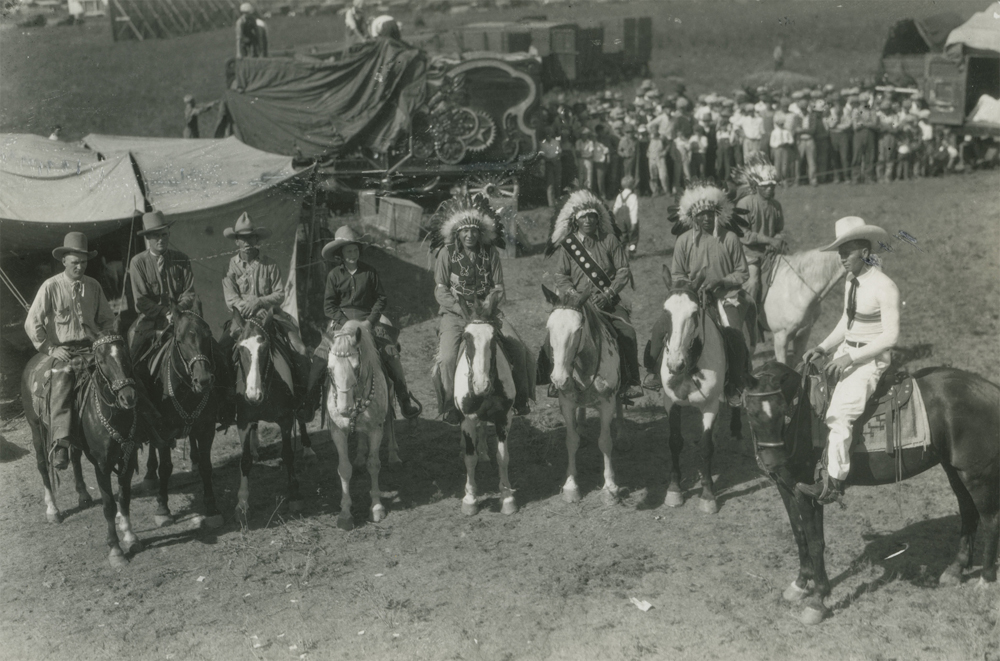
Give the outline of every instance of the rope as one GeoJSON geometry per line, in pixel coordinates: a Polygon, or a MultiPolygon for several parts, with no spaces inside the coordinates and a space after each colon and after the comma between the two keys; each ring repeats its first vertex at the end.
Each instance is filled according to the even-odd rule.
{"type": "Polygon", "coordinates": [[[3,270],[0,266],[0,280],[12,293],[19,304],[23,307],[26,312],[30,310],[30,306],[18,290],[8,275],[3,270]]]}

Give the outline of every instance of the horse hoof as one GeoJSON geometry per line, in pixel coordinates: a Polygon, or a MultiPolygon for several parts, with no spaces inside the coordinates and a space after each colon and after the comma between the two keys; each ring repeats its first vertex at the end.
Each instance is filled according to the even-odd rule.
{"type": "Polygon", "coordinates": [[[389,463],[391,464],[398,465],[403,463],[400,457],[395,452],[391,452],[389,456],[389,463]]]}
{"type": "Polygon", "coordinates": [[[202,521],[202,527],[211,529],[215,529],[219,528],[224,524],[224,520],[221,514],[205,517],[202,521]]]}
{"type": "Polygon", "coordinates": [[[619,494],[617,489],[613,491],[605,488],[601,492],[601,497],[602,501],[605,505],[610,506],[615,505],[619,503],[619,494]]]}
{"type": "Polygon", "coordinates": [[[981,576],[974,586],[974,590],[986,590],[990,588],[995,583],[989,582],[985,577],[981,576]]]}
{"type": "Polygon", "coordinates": [[[78,505],[81,509],[90,507],[94,504],[94,500],[87,494],[81,494],[78,499],[78,505]]]}
{"type": "Polygon", "coordinates": [[[304,447],[302,450],[302,460],[304,464],[308,466],[314,465],[318,462],[317,456],[314,450],[310,447],[304,447]]]}
{"type": "Polygon", "coordinates": [[[164,527],[174,524],[174,517],[170,514],[163,515],[159,514],[154,514],[154,521],[157,527],[164,527]]]}
{"type": "Polygon", "coordinates": [[[337,527],[341,529],[346,531],[350,531],[354,529],[354,524],[353,517],[349,514],[341,516],[337,518],[337,527]]]}
{"type": "Polygon", "coordinates": [[[681,507],[684,503],[684,498],[680,491],[676,491],[668,490],[665,499],[664,504],[670,507],[681,507]]]}
{"type": "Polygon", "coordinates": [[[109,561],[113,569],[121,569],[128,566],[129,562],[128,558],[125,557],[119,549],[117,553],[113,549],[109,556],[109,561]]]}
{"type": "Polygon", "coordinates": [[[477,503],[468,503],[463,501],[461,507],[461,511],[463,515],[469,516],[473,516],[477,514],[479,509],[477,503]]]}
{"type": "Polygon", "coordinates": [[[143,550],[143,546],[140,540],[136,539],[129,543],[123,541],[118,544],[125,556],[133,555],[142,551],[143,550]]]}
{"type": "Polygon", "coordinates": [[[47,522],[53,524],[57,524],[62,523],[62,517],[61,513],[57,511],[58,512],[46,512],[46,518],[47,522]]]}
{"type": "Polygon", "coordinates": [[[147,479],[149,478],[143,480],[140,484],[140,489],[144,491],[151,492],[158,490],[158,480],[154,479],[147,479]]]}
{"type": "Polygon", "coordinates": [[[380,505],[372,507],[371,514],[371,521],[374,523],[378,523],[385,519],[386,513],[384,506],[380,505]]]}
{"type": "Polygon", "coordinates": [[[711,514],[717,514],[719,510],[717,503],[715,499],[711,499],[699,498],[699,510],[704,513],[711,514]]]}
{"type": "Polygon", "coordinates": [[[562,495],[565,502],[573,504],[574,503],[579,503],[581,500],[580,490],[576,489],[570,489],[564,488],[562,491],[562,495]]]}
{"type": "Polygon", "coordinates": [[[796,583],[793,580],[792,584],[785,589],[782,596],[785,601],[795,603],[802,600],[811,594],[811,592],[808,588],[804,589],[798,587],[796,583]]]}
{"type": "Polygon", "coordinates": [[[302,512],[304,508],[304,502],[300,499],[296,500],[289,500],[289,512],[293,514],[298,514],[302,512]]]}
{"type": "Polygon", "coordinates": [[[957,587],[961,585],[962,579],[961,569],[950,565],[942,574],[939,578],[939,585],[945,587],[957,587]]]}
{"type": "Polygon", "coordinates": [[[518,507],[513,497],[510,497],[503,499],[501,513],[505,515],[512,515],[518,512],[518,507]]]}
{"type": "Polygon", "coordinates": [[[810,606],[805,607],[800,615],[799,619],[803,624],[812,626],[820,624],[824,620],[827,615],[827,611],[825,608],[819,609],[810,606]]]}

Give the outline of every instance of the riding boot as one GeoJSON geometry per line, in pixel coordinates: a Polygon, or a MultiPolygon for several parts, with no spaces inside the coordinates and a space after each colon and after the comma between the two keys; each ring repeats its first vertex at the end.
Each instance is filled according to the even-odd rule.
{"type": "Polygon", "coordinates": [[[816,500],[821,504],[827,504],[835,501],[843,496],[844,490],[843,481],[830,477],[826,469],[822,469],[819,479],[814,483],[810,485],[799,483],[796,484],[796,490],[805,495],[816,500]]]}
{"type": "Polygon", "coordinates": [[[307,379],[305,395],[302,399],[300,408],[296,413],[299,419],[311,421],[321,404],[320,400],[327,367],[327,358],[313,354],[307,379]]]}
{"type": "Polygon", "coordinates": [[[383,363],[386,368],[386,372],[393,383],[396,397],[400,407],[400,411],[404,418],[411,419],[418,417],[421,412],[421,408],[414,404],[408,389],[404,371],[396,347],[386,346],[382,353],[383,363]]]}

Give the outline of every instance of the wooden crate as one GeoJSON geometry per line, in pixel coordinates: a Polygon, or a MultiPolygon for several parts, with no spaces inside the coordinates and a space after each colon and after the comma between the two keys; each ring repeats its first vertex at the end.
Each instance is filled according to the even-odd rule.
{"type": "Polygon", "coordinates": [[[419,241],[422,225],[423,209],[419,204],[400,198],[382,197],[379,204],[376,226],[394,240],[406,242],[419,241]]]}

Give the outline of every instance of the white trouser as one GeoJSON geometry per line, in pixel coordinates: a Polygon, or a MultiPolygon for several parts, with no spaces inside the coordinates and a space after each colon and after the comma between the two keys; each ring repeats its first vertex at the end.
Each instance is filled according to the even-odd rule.
{"type": "MultiPolygon", "coordinates": [[[[829,430],[827,450],[827,469],[830,477],[840,480],[846,480],[850,469],[850,453],[853,424],[863,412],[869,398],[873,393],[881,376],[889,365],[889,353],[885,352],[871,361],[849,367],[843,373],[832,394],[825,420],[829,430]]],[[[847,354],[849,348],[846,343],[842,343],[832,358],[835,359],[847,354]]]]}

